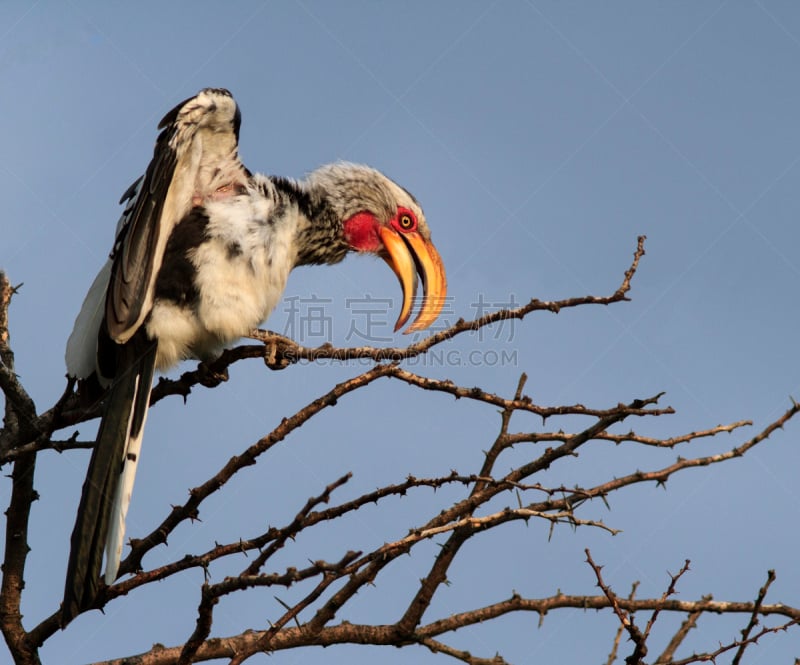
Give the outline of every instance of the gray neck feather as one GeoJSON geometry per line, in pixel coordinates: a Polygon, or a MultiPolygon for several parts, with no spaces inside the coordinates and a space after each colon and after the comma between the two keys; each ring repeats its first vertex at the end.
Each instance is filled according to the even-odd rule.
{"type": "Polygon", "coordinates": [[[297,255],[294,266],[320,264],[333,264],[342,261],[350,248],[344,239],[342,223],[342,219],[331,203],[325,191],[290,179],[276,176],[269,176],[270,194],[276,202],[274,217],[279,218],[290,215],[296,218],[296,241],[297,255]]]}

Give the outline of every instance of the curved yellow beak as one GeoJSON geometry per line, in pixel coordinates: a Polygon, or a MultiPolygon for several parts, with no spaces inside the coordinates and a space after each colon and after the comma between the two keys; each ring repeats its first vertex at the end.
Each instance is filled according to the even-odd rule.
{"type": "Polygon", "coordinates": [[[405,332],[406,334],[427,328],[435,321],[443,307],[447,290],[445,270],[440,255],[431,242],[424,240],[418,232],[400,233],[389,227],[380,227],[379,234],[387,252],[383,257],[400,281],[403,294],[403,303],[394,330],[399,330],[407,321],[410,316],[417,286],[417,271],[423,279],[424,299],[416,318],[405,332]]]}

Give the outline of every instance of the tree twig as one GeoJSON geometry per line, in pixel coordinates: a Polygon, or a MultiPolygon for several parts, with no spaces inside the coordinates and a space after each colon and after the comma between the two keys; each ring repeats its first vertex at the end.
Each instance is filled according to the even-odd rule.
{"type": "Polygon", "coordinates": [[[591,556],[590,550],[585,548],[586,560],[595,574],[597,585],[603,592],[616,616],[634,644],[634,650],[631,656],[626,658],[626,665],[641,665],[643,659],[647,654],[646,637],[635,624],[630,613],[625,611],[620,604],[618,598],[611,588],[604,582],[601,571],[602,567],[596,564],[591,556]]]}
{"type": "MultiPolygon", "coordinates": [[[[612,665],[616,659],[621,639],[624,632],[624,627],[621,623],[617,630],[612,644],[612,648],[605,665],[612,665]]],[[[631,590],[628,596],[628,600],[633,600],[636,595],[636,591],[639,585],[638,580],[632,584],[631,590]]]]}
{"type": "Polygon", "coordinates": [[[741,642],[731,662],[731,665],[739,665],[746,649],[752,643],[748,641],[752,632],[759,623],[758,618],[759,610],[763,603],[770,587],[776,578],[775,570],[769,570],[767,574],[767,579],[764,585],[761,587],[755,600],[754,607],[747,625],[741,632],[742,638],[741,642]]]}
{"type": "MultiPolygon", "coordinates": [[[[696,627],[699,618],[703,612],[702,610],[697,610],[688,614],[687,618],[682,622],[679,628],[672,637],[663,651],[656,660],[654,665],[667,665],[672,662],[675,653],[687,636],[690,630],[696,627]]],[[[705,596],[703,600],[711,600],[711,596],[705,596]]]]}

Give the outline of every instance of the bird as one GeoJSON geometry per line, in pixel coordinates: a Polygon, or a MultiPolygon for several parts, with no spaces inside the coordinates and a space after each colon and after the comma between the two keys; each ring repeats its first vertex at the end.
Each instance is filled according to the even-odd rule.
{"type": "Polygon", "coordinates": [[[125,523],[139,457],[154,375],[186,359],[213,360],[229,345],[265,321],[282,296],[289,272],[297,266],[337,264],[350,252],[375,255],[385,260],[400,282],[403,297],[394,331],[403,328],[411,316],[420,275],[425,296],[407,333],[427,329],[440,315],[447,292],[446,273],[421,207],[412,194],[376,169],[344,161],[321,166],[300,179],[249,172],[239,158],[240,109],[231,93],[223,88],[204,88],[169,111],[160,122],[152,159],[145,172],[122,196],[123,209],[110,255],[89,289],[66,346],[67,373],[81,384],[99,386],[103,396],[102,414],[73,529],[60,619],[62,628],[93,604],[103,583],[110,586],[117,578],[125,532],[125,523]],[[104,549],[106,564],[101,581],[104,549]]]}

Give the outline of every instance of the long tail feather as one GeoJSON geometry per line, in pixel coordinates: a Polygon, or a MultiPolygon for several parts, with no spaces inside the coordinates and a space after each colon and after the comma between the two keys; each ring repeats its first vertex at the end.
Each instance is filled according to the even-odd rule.
{"type": "MultiPolygon", "coordinates": [[[[111,385],[83,489],[75,525],[72,534],[61,619],[62,627],[70,622],[77,614],[91,606],[97,594],[104,548],[111,533],[119,543],[119,552],[124,535],[124,518],[130,496],[149,399],[155,362],[156,345],[142,336],[135,337],[119,348],[117,375],[111,385]],[[127,495],[128,501],[115,499],[120,492],[127,495]],[[135,450],[130,449],[131,442],[135,442],[135,450]]],[[[119,555],[110,567],[114,569],[113,582],[119,562],[119,555]]]]}
{"type": "Polygon", "coordinates": [[[106,565],[104,580],[106,584],[112,584],[116,578],[124,542],[126,518],[131,499],[140,453],[152,384],[152,364],[149,376],[145,376],[144,372],[140,375],[137,389],[135,406],[131,413],[131,426],[121,474],[117,486],[112,507],[108,534],[105,547],[106,553],[106,565]]]}

